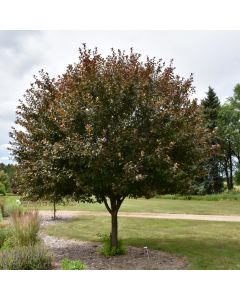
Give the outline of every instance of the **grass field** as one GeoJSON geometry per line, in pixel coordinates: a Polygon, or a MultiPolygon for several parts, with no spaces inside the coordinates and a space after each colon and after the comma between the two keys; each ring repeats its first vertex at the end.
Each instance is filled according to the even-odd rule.
{"type": "MultiPolygon", "coordinates": [[[[196,196],[192,196],[191,200],[186,200],[186,197],[173,195],[167,195],[150,199],[145,199],[141,198],[137,199],[125,199],[119,211],[126,212],[143,212],[176,213],[203,214],[232,215],[240,215],[240,192],[233,192],[231,193],[226,193],[218,195],[196,196]]],[[[87,204],[81,203],[79,204],[75,203],[71,205],[57,205],[57,210],[74,210],[97,211],[106,211],[104,204],[87,204]]],[[[42,205],[39,203],[31,203],[25,206],[29,208],[33,208],[41,210],[52,210],[52,204],[46,205],[42,205]]],[[[16,195],[8,198],[10,202],[11,199],[16,199],[16,195]]]]}
{"type": "MultiPolygon", "coordinates": [[[[165,220],[143,219],[119,217],[119,236],[124,240],[125,244],[140,247],[148,246],[149,248],[161,250],[181,256],[185,257],[189,263],[189,269],[240,269],[240,223],[236,223],[180,220],[165,220]]],[[[60,237],[70,238],[88,241],[94,241],[98,240],[97,233],[109,233],[110,229],[110,217],[82,217],[56,225],[48,226],[46,230],[48,234],[60,237]]]]}
{"type": "MultiPolygon", "coordinates": [[[[232,193],[227,193],[218,195],[196,196],[192,196],[192,199],[188,200],[182,196],[167,195],[150,199],[145,199],[141,198],[137,199],[125,199],[121,207],[120,211],[125,212],[143,212],[176,213],[203,214],[232,215],[240,215],[240,192],[234,192],[232,193]]],[[[94,204],[74,203],[71,205],[57,205],[57,210],[74,210],[97,211],[106,211],[104,204],[94,204]]],[[[30,209],[52,210],[53,206],[51,203],[42,205],[41,203],[31,203],[23,205],[30,209]]],[[[13,202],[20,198],[18,196],[8,196],[4,197],[0,197],[0,199],[3,199],[7,202],[13,202]]]]}

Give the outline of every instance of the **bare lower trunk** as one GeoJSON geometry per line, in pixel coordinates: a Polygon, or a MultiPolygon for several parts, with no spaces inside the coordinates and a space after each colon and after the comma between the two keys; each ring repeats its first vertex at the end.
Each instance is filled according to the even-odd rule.
{"type": "Polygon", "coordinates": [[[53,218],[55,221],[56,217],[56,202],[54,199],[53,206],[53,218]]]}
{"type": "Polygon", "coordinates": [[[118,211],[125,197],[113,198],[110,199],[110,203],[111,205],[109,206],[107,201],[105,197],[103,197],[103,201],[107,209],[111,215],[111,234],[110,232],[111,246],[113,248],[117,248],[118,246],[118,221],[117,217],[118,211]]]}
{"type": "Polygon", "coordinates": [[[117,211],[113,211],[111,214],[111,222],[112,226],[111,235],[111,244],[112,248],[117,248],[118,246],[118,224],[117,215],[117,211]]]}
{"type": "Polygon", "coordinates": [[[229,140],[229,172],[230,170],[229,179],[229,189],[232,190],[233,188],[233,169],[232,158],[232,154],[231,143],[229,140]]]}
{"type": "Polygon", "coordinates": [[[224,170],[227,183],[227,187],[229,191],[230,189],[230,183],[228,169],[228,164],[227,160],[225,160],[224,165],[224,170]]]}

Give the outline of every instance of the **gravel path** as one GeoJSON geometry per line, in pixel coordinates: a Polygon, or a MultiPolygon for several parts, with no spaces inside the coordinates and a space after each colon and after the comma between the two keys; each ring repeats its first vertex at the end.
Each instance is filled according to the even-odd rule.
{"type": "MultiPolygon", "coordinates": [[[[217,221],[236,222],[240,222],[240,216],[234,215],[208,215],[186,214],[178,214],[156,213],[152,213],[130,212],[119,212],[118,216],[127,217],[147,218],[162,219],[177,219],[194,220],[217,221]]],[[[107,212],[85,211],[57,211],[57,216],[64,219],[81,216],[109,216],[111,215],[107,212]]],[[[52,216],[52,212],[50,211],[39,211],[40,215],[44,217],[44,216],[48,217],[52,216]]]]}

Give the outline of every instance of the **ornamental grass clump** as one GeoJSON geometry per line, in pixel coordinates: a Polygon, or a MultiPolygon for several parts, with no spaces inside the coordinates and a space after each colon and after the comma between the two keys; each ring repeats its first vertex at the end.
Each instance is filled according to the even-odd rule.
{"type": "Polygon", "coordinates": [[[2,200],[0,200],[0,218],[4,217],[5,207],[5,202],[2,200]]]}
{"type": "Polygon", "coordinates": [[[6,225],[4,224],[0,224],[0,250],[4,244],[4,243],[6,240],[8,236],[9,232],[9,231],[6,225]]]}
{"type": "Polygon", "coordinates": [[[52,268],[52,260],[51,255],[49,255],[47,251],[43,246],[39,245],[29,246],[18,247],[11,249],[0,251],[0,270],[47,270],[52,268]]]}
{"type": "Polygon", "coordinates": [[[12,230],[12,234],[16,245],[21,246],[32,246],[36,244],[39,240],[38,234],[40,227],[40,222],[38,212],[36,211],[21,212],[16,210],[12,212],[11,216],[12,230]]]}

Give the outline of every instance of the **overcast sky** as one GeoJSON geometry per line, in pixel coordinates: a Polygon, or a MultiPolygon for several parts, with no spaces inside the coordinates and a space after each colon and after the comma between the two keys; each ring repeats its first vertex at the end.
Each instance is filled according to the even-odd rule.
{"type": "Polygon", "coordinates": [[[187,77],[192,73],[194,74],[194,84],[196,88],[196,96],[199,100],[204,97],[209,85],[213,87],[221,101],[225,101],[227,97],[231,96],[235,85],[240,82],[240,31],[159,31],[154,30],[150,31],[0,31],[0,156],[0,162],[9,163],[9,152],[5,149],[9,142],[9,132],[15,120],[15,112],[18,101],[33,80],[33,76],[42,68],[53,76],[63,73],[67,65],[78,61],[78,49],[85,41],[90,48],[97,46],[101,54],[108,55],[111,47],[128,50],[132,46],[136,52],[141,53],[144,60],[146,56],[161,58],[167,63],[173,58],[177,73],[182,76],[187,77]]]}

